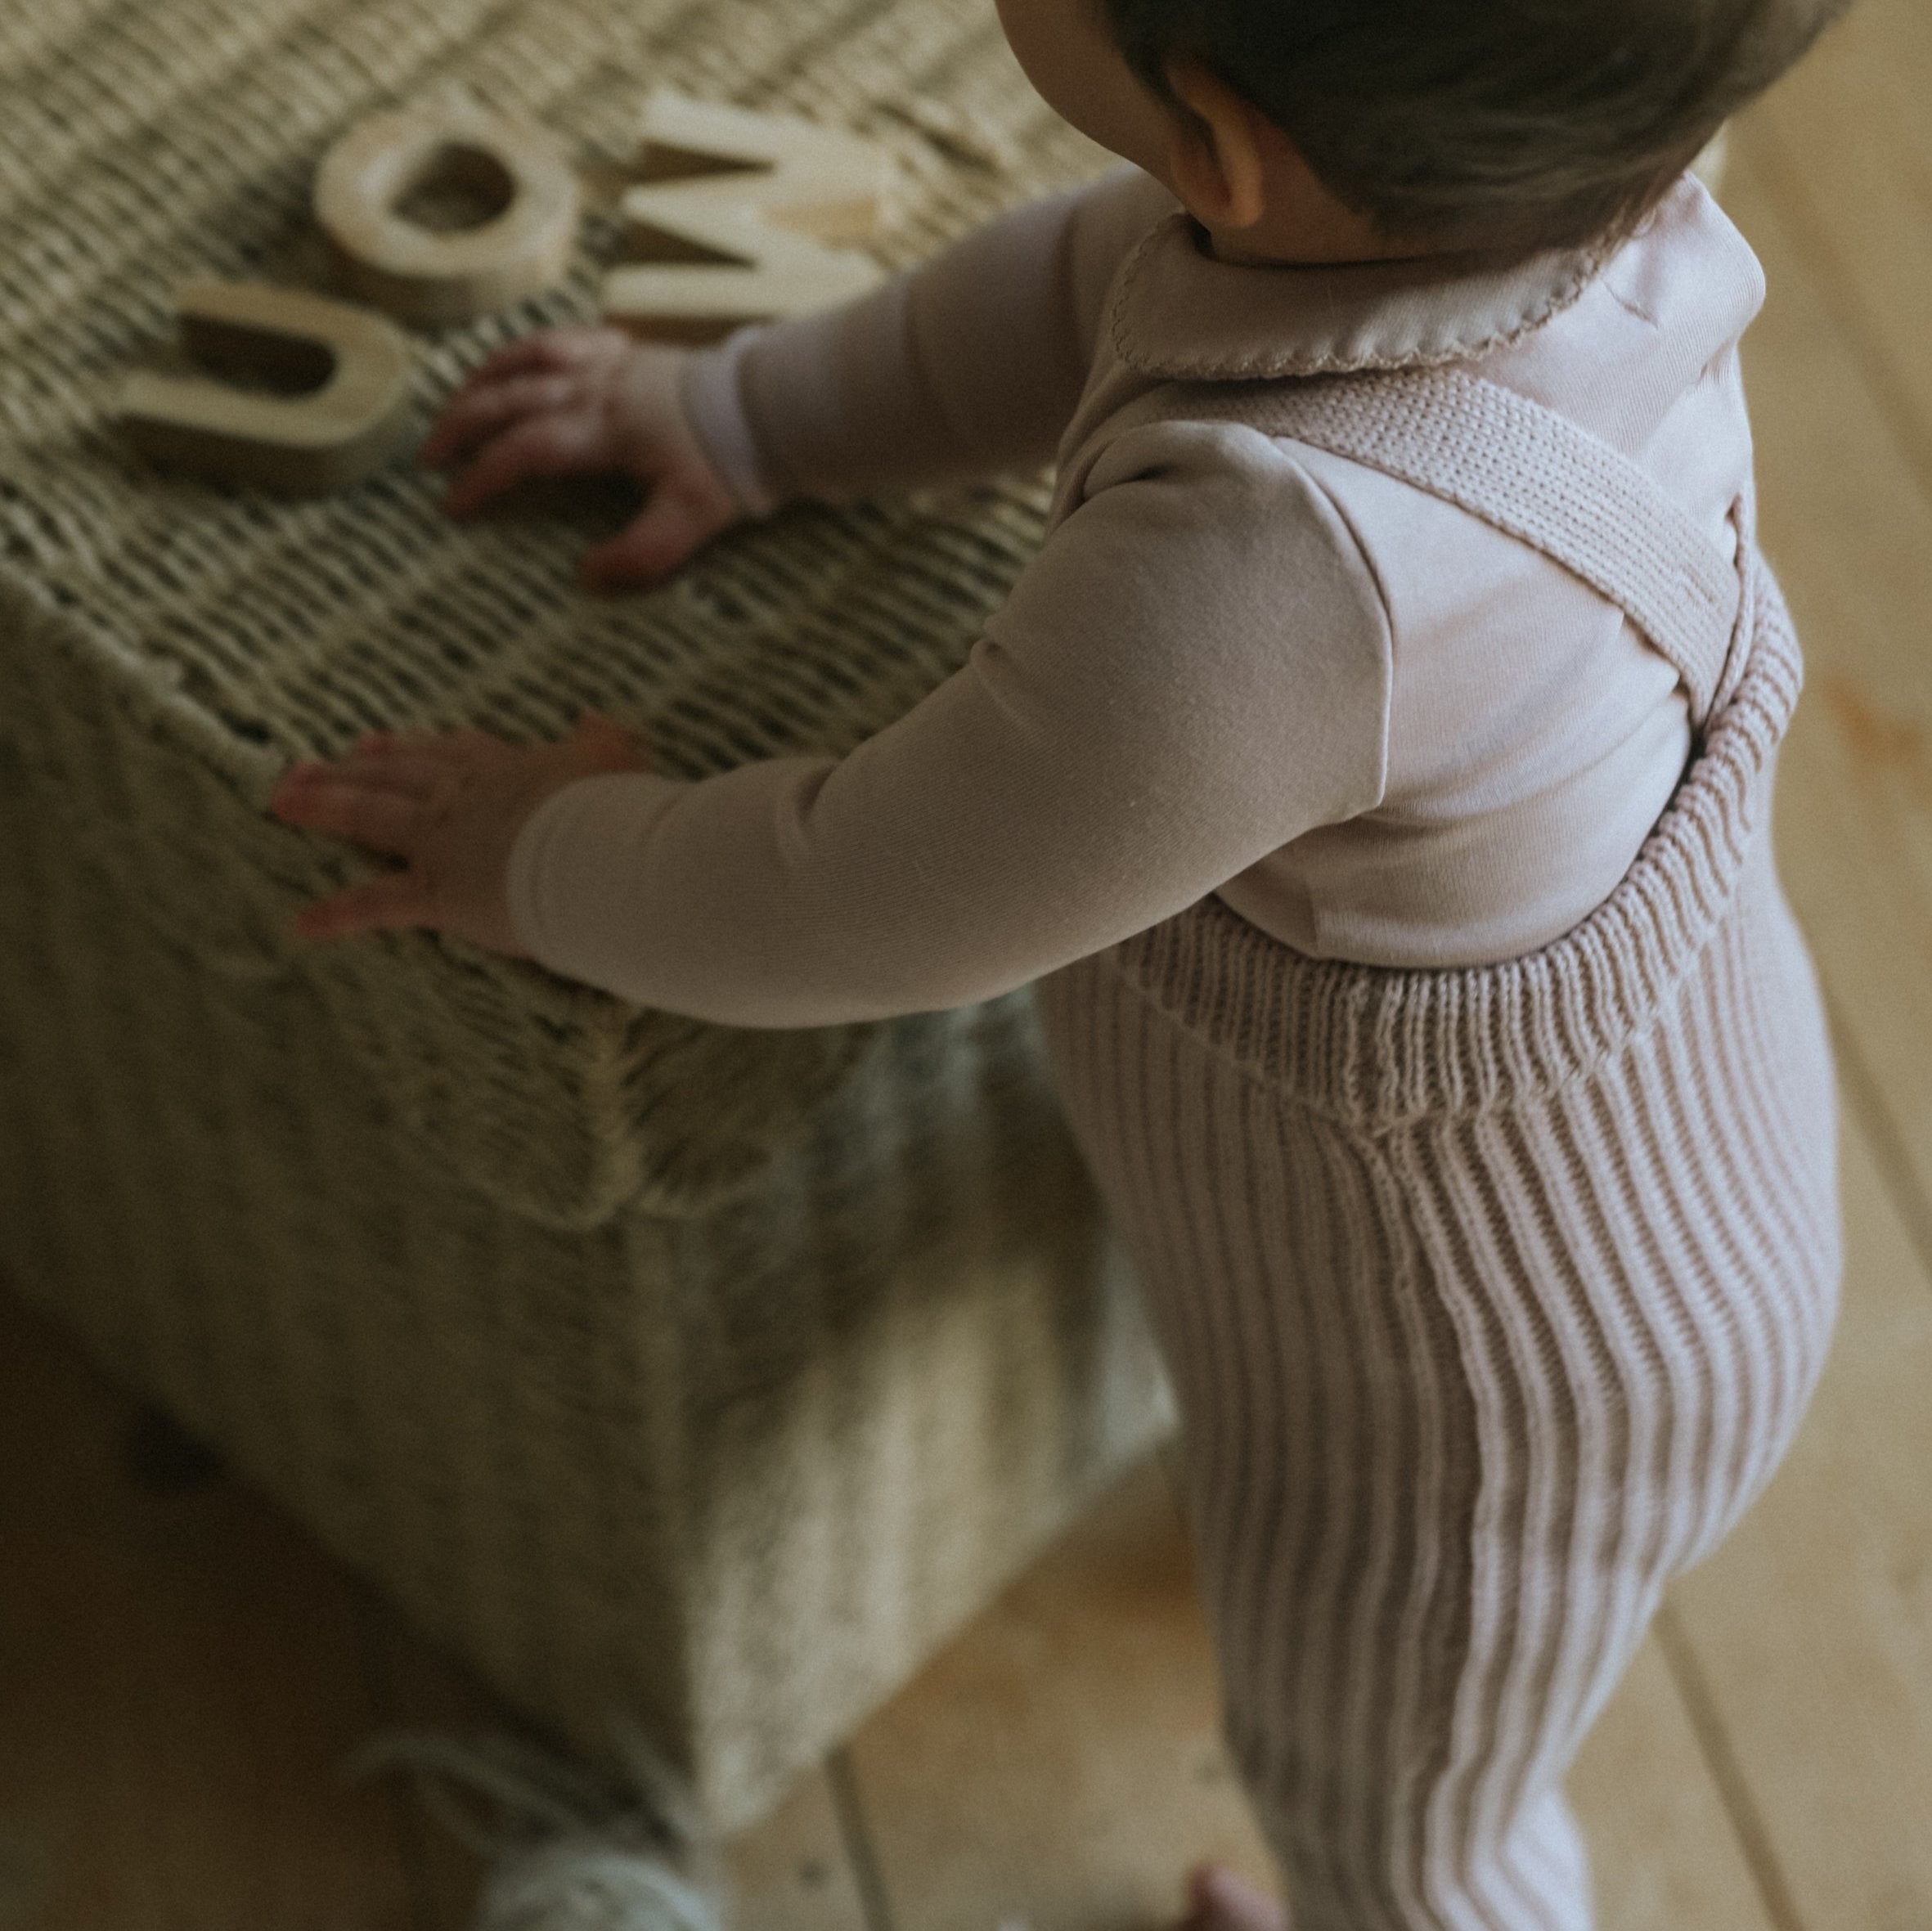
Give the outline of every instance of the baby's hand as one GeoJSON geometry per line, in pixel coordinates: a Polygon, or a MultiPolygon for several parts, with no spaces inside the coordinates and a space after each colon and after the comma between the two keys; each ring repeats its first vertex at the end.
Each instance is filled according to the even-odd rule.
{"type": "Polygon", "coordinates": [[[285,823],[340,838],[402,862],[405,869],[346,889],[305,908],[295,922],[298,936],[315,941],[385,927],[425,927],[443,931],[513,957],[526,956],[511,923],[506,885],[510,851],[522,825],[546,797],[580,777],[646,768],[647,761],[635,734],[607,717],[587,714],[568,738],[552,744],[514,745],[477,730],[447,736],[369,735],[341,761],[291,764],[271,800],[270,810],[285,823]]]}
{"type": "Polygon", "coordinates": [[[649,585],[671,573],[703,544],[735,522],[741,513],[687,424],[679,393],[685,352],[642,344],[617,329],[577,329],[542,330],[501,349],[478,368],[447,404],[421,449],[420,460],[427,466],[457,472],[447,498],[451,514],[464,517],[525,478],[622,472],[644,483],[650,493],[642,510],[622,532],[585,555],[584,580],[597,589],[649,585]]]}

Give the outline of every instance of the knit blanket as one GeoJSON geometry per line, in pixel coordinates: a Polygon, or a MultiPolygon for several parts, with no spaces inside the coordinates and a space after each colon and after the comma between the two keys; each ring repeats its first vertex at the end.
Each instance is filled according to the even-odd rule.
{"type": "Polygon", "coordinates": [[[353,874],[358,860],[269,821],[260,807],[287,758],[340,753],[365,730],[486,727],[518,739],[553,736],[593,706],[640,727],[661,769],[693,779],[762,756],[845,751],[910,707],[957,666],[1038,539],[1045,497],[1036,478],[944,497],[793,511],[730,536],[654,595],[600,600],[577,586],[576,555],[623,510],[613,497],[573,492],[470,528],[443,519],[435,485],[402,458],[357,487],[302,502],[155,473],[116,433],[111,401],[126,369],[170,337],[175,288],[206,277],[329,287],[308,195],[318,158],[342,131],[372,110],[451,90],[539,119],[576,143],[593,204],[568,281],[541,299],[419,339],[421,415],[488,350],[536,324],[592,319],[599,275],[621,253],[614,207],[650,87],[824,118],[883,142],[897,159],[896,213],[878,251],[900,265],[1028,194],[1091,173],[1102,158],[1031,95],[982,0],[59,0],[0,13],[0,741],[67,816],[64,835],[208,973],[240,981],[302,977],[420,1146],[475,1188],[545,1225],[591,1228],[628,1201],[658,1214],[695,1214],[743,1191],[869,1057],[876,1028],[746,1034],[645,1011],[438,937],[410,934],[303,952],[286,936],[294,907],[353,874]]]}

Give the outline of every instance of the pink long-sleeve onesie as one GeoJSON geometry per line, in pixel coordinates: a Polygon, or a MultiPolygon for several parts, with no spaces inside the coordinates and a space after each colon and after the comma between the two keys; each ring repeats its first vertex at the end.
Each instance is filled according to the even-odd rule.
{"type": "Polygon", "coordinates": [[[1640,462],[1723,547],[1751,459],[1735,347],[1763,295],[1755,258],[1690,178],[1606,265],[1583,253],[1335,267],[1237,267],[1211,260],[1164,190],[1134,170],[1019,212],[849,309],[753,334],[701,360],[687,388],[698,429],[750,501],[839,497],[1078,456],[1084,433],[1145,395],[1148,417],[1062,492],[1048,541],[957,676],[845,760],[771,760],[694,785],[651,775],[586,779],[547,803],[519,840],[510,881],[517,931],[539,960],[643,1003],[742,1025],[808,1025],[963,1004],[1011,990],[1211,893],[1306,955],[1439,966],[1516,956],[1572,927],[1620,878],[1683,774],[1691,737],[1676,674],[1611,605],[1556,564],[1429,495],[1323,451],[1161,405],[1177,378],[1265,377],[1458,362],[1570,416],[1640,462]]]}

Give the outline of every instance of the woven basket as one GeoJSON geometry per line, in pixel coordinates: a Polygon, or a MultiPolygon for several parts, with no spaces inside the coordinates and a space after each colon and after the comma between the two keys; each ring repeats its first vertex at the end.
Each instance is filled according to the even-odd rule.
{"type": "MultiPolygon", "coordinates": [[[[270,821],[262,805],[288,757],[337,752],[374,725],[554,735],[591,705],[640,726],[663,770],[693,777],[767,754],[844,750],[902,712],[956,667],[1038,537],[1043,491],[1027,479],[961,496],[794,512],[730,537],[654,595],[600,602],[575,587],[574,556],[618,510],[577,496],[458,528],[406,461],[329,499],[292,504],[149,472],[106,419],[122,372],[169,334],[173,287],[205,276],[326,285],[306,196],[319,154],[365,113],[452,88],[568,132],[594,183],[618,177],[649,85],[821,115],[883,140],[900,157],[900,215],[880,249],[896,262],[1098,159],[1026,90],[982,1],[312,0],[45,0],[0,20],[0,1267],[372,1576],[528,1713],[602,1754],[613,1715],[641,1726],[690,1774],[720,1825],[748,1822],[978,1605],[1164,1424],[1158,1381],[1135,1305],[1045,1085],[1029,1002],[820,1032],[744,1034],[638,1010],[537,971],[417,934],[298,952],[285,938],[294,906],[352,874],[357,860],[270,821]]],[[[538,321],[587,318],[615,230],[594,215],[568,283],[538,303],[421,339],[422,409],[493,345],[538,321]]]]}

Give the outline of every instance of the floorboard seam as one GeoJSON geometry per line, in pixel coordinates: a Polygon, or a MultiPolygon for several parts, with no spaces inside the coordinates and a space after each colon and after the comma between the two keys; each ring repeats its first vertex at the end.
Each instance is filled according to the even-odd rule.
{"type": "Polygon", "coordinates": [[[1774,1931],[1807,1931],[1772,1846],[1770,1834],[1752,1798],[1741,1767],[1732,1752],[1714,1700],[1690,1641],[1668,1604],[1658,1612],[1653,1628],[1688,1719],[1734,1830],[1746,1865],[1774,1931]]]}
{"type": "Polygon", "coordinates": [[[825,1761],[824,1770],[840,1832],[859,1896],[866,1931],[896,1931],[889,1900],[847,1749],[842,1748],[833,1752],[825,1761]]]}

